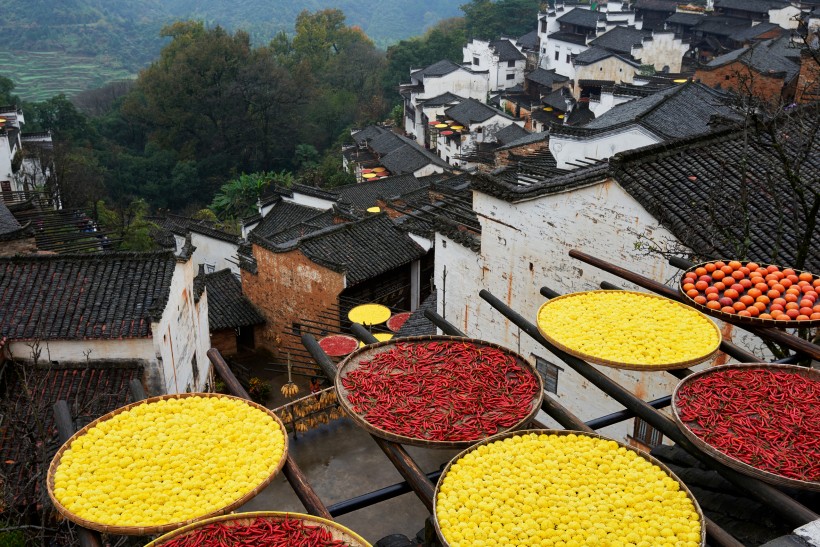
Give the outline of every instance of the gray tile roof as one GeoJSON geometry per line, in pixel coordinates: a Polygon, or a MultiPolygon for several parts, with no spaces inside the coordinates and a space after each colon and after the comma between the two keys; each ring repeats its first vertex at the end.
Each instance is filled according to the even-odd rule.
{"type": "MultiPolygon", "coordinates": [[[[513,202],[525,200],[596,184],[611,177],[682,243],[703,259],[737,256],[736,242],[745,240],[742,222],[737,222],[738,211],[732,207],[708,207],[714,201],[741,195],[740,181],[748,180],[748,216],[761,220],[750,223],[748,260],[785,264],[794,264],[798,242],[789,227],[779,234],[772,216],[774,206],[771,196],[774,192],[781,196],[782,211],[788,223],[804,227],[806,221],[786,180],[782,164],[767,135],[751,134],[740,126],[617,154],[607,162],[574,170],[567,174],[544,179],[528,186],[518,185],[485,175],[478,176],[471,188],[513,202]]],[[[815,102],[780,118],[778,134],[788,134],[792,137],[784,142],[787,155],[801,154],[807,160],[802,165],[800,178],[812,191],[820,193],[820,141],[808,138],[805,128],[817,123],[820,107],[815,102]],[[811,145],[808,155],[798,149],[811,145]]],[[[820,271],[820,238],[814,237],[811,241],[805,270],[820,271]]]]}
{"type": "Polygon", "coordinates": [[[451,73],[463,67],[449,60],[444,59],[417,71],[411,72],[411,76],[416,79],[420,80],[426,77],[440,77],[451,73]]]}
{"type": "Polygon", "coordinates": [[[590,42],[591,45],[605,48],[618,53],[631,54],[632,47],[640,47],[645,39],[651,39],[652,35],[650,31],[645,31],[624,27],[614,27],[614,28],[596,38],[590,42]]]}
{"type": "Polygon", "coordinates": [[[432,292],[411,315],[396,334],[396,337],[401,337],[434,335],[438,332],[436,326],[424,316],[424,311],[428,309],[432,310],[433,312],[437,311],[437,303],[436,294],[432,292]]]}
{"type": "Polygon", "coordinates": [[[631,123],[640,124],[654,133],[667,139],[679,138],[692,136],[710,131],[709,123],[713,116],[720,116],[731,119],[740,119],[729,103],[729,97],[722,93],[700,83],[688,83],[668,88],[643,98],[637,99],[617,106],[582,127],[587,130],[607,130],[631,123]]]}
{"type": "Polygon", "coordinates": [[[368,145],[371,149],[381,155],[386,154],[406,144],[406,141],[404,140],[398,135],[390,131],[387,131],[373,138],[368,145]]]}
{"type": "Polygon", "coordinates": [[[0,237],[9,234],[13,234],[17,232],[21,229],[21,226],[17,220],[2,200],[0,200],[0,237]]]}
{"type": "Polygon", "coordinates": [[[715,0],[715,7],[719,8],[750,12],[753,13],[767,13],[769,9],[781,9],[789,4],[785,2],[776,0],[715,0]]]}
{"type": "Polygon", "coordinates": [[[404,174],[386,177],[382,179],[343,186],[337,188],[340,202],[352,205],[357,209],[361,211],[376,205],[376,201],[380,199],[390,199],[410,192],[429,187],[429,182],[421,180],[410,174],[404,174]]]}
{"type": "Polygon", "coordinates": [[[321,210],[285,201],[275,204],[273,208],[252,231],[261,237],[268,238],[276,234],[300,224],[324,212],[321,210]]]}
{"type": "Polygon", "coordinates": [[[392,151],[381,158],[381,163],[392,175],[410,174],[431,164],[435,165],[444,169],[448,169],[451,167],[445,161],[426,150],[422,149],[416,144],[407,143],[402,146],[392,151]]]}
{"type": "Polygon", "coordinates": [[[688,26],[694,26],[701,22],[706,16],[703,14],[689,13],[679,12],[672,15],[666,19],[666,23],[688,26]]]}
{"type": "Polygon", "coordinates": [[[630,57],[599,46],[593,46],[574,57],[573,62],[576,65],[589,65],[611,57],[615,57],[637,68],[641,65],[630,57]]]}
{"type": "Polygon", "coordinates": [[[514,123],[496,132],[495,137],[498,143],[502,145],[508,144],[522,138],[529,136],[529,132],[520,126],[514,123]]]}
{"type": "Polygon", "coordinates": [[[605,21],[606,17],[604,13],[596,11],[594,12],[587,9],[578,8],[574,8],[556,19],[560,23],[574,25],[580,27],[590,29],[595,29],[598,27],[599,21],[605,21]]]}
{"type": "Polygon", "coordinates": [[[362,144],[379,136],[390,131],[380,126],[371,125],[359,131],[352,134],[354,141],[358,144],[362,144]]]}
{"type": "Polygon", "coordinates": [[[463,101],[466,100],[462,97],[446,91],[445,93],[429,99],[425,99],[418,101],[422,104],[423,108],[430,107],[444,106],[463,101]]]}
{"type": "MultiPolygon", "coordinates": [[[[750,224],[748,259],[779,264],[794,264],[797,246],[795,234],[788,227],[779,237],[773,210],[777,208],[784,214],[788,224],[804,227],[806,221],[783,172],[783,166],[767,136],[750,135],[741,128],[731,128],[719,132],[676,142],[622,153],[613,158],[613,174],[620,185],[636,199],[665,227],[702,259],[737,255],[733,241],[745,241],[742,224],[733,219],[738,212],[734,207],[716,207],[710,212],[706,210],[708,203],[741,195],[740,180],[749,180],[748,216],[756,220],[750,224]],[[774,205],[771,194],[780,195],[780,205],[774,205]]],[[[820,114],[816,103],[781,119],[780,134],[789,134],[791,138],[784,142],[787,155],[803,154],[797,148],[809,144],[805,127],[809,124],[816,124],[820,114]]],[[[800,178],[812,192],[820,193],[820,142],[813,138],[807,160],[802,164],[800,178]]],[[[805,267],[810,271],[820,271],[820,238],[813,237],[805,267]]]]}
{"type": "Polygon", "coordinates": [[[731,35],[731,39],[737,42],[745,42],[753,39],[774,29],[780,29],[784,32],[787,32],[777,24],[768,22],[761,22],[751,27],[739,31],[731,35]]]}
{"type": "Polygon", "coordinates": [[[229,269],[224,269],[204,276],[204,283],[207,290],[209,326],[211,331],[261,324],[265,322],[265,318],[243,294],[241,284],[229,269]]]}
{"type": "Polygon", "coordinates": [[[544,131],[546,132],[531,133],[511,141],[500,147],[496,150],[505,150],[525,145],[548,140],[549,136],[549,131],[544,131]]]}
{"type": "Polygon", "coordinates": [[[526,58],[515,46],[510,39],[500,39],[489,42],[490,48],[498,55],[499,61],[503,62],[525,60],[526,58]]]}
{"type": "Polygon", "coordinates": [[[568,82],[569,78],[555,72],[555,69],[547,70],[539,67],[525,76],[526,78],[534,83],[548,87],[552,87],[556,83],[568,82]]]}
{"type": "Polygon", "coordinates": [[[719,16],[712,16],[710,17],[704,17],[693,29],[697,32],[709,35],[728,37],[745,28],[751,27],[751,21],[747,19],[719,16]]]}
{"type": "Polygon", "coordinates": [[[475,99],[467,99],[461,103],[445,110],[445,115],[450,118],[457,121],[463,125],[468,126],[474,123],[479,123],[488,120],[494,116],[499,115],[511,119],[513,119],[505,113],[495,109],[475,99]]]}
{"type": "Polygon", "coordinates": [[[540,45],[540,41],[539,36],[537,30],[532,30],[532,31],[522,36],[517,39],[517,44],[525,50],[529,50],[538,51],[540,45]]]}
{"type": "Polygon", "coordinates": [[[171,281],[177,261],[171,251],[147,253],[112,253],[77,255],[41,255],[10,258],[0,258],[0,335],[13,339],[70,340],[91,339],[145,338],[151,336],[151,322],[159,319],[168,301],[171,281]]]}
{"type": "Polygon", "coordinates": [[[277,245],[263,239],[252,233],[249,237],[251,241],[274,252],[285,252],[298,249],[313,262],[336,271],[345,273],[348,286],[352,286],[373,278],[378,275],[408,264],[424,256],[426,252],[401,230],[384,214],[379,214],[354,222],[334,225],[319,231],[277,245]]]}
{"type": "Polygon", "coordinates": [[[633,6],[637,9],[653,11],[675,12],[677,8],[678,2],[677,0],[637,0],[633,6]]]}
{"type": "Polygon", "coordinates": [[[715,58],[705,68],[706,70],[723,66],[738,61],[760,73],[769,75],[782,74],[786,83],[790,81],[799,73],[800,68],[799,64],[784,56],[780,47],[781,42],[777,40],[765,40],[748,47],[733,51],[715,58]]]}
{"type": "Polygon", "coordinates": [[[586,36],[582,34],[578,34],[570,32],[561,31],[557,31],[548,35],[548,41],[561,41],[575,44],[580,45],[586,45],[586,36]]]}

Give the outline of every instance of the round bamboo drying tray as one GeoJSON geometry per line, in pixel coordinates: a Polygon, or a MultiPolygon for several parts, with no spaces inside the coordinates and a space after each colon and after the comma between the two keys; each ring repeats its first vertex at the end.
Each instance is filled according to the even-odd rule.
{"type": "Polygon", "coordinates": [[[264,511],[258,512],[238,513],[210,518],[180,528],[166,534],[147,544],[146,547],[160,547],[171,540],[180,538],[209,524],[217,522],[222,522],[227,524],[248,525],[258,518],[262,518],[272,521],[280,521],[288,518],[301,520],[308,524],[322,528],[330,532],[334,539],[344,541],[351,547],[372,547],[366,540],[351,530],[333,521],[311,515],[299,513],[264,511]]]}
{"type": "Polygon", "coordinates": [[[692,502],[699,519],[701,530],[700,546],[704,546],[706,541],[706,527],[704,515],[695,497],[685,484],[664,464],[646,452],[598,434],[569,430],[554,430],[530,429],[526,430],[512,431],[501,433],[485,439],[464,450],[453,458],[447,465],[440,476],[435,488],[434,497],[433,521],[436,532],[444,547],[451,547],[440,529],[437,512],[437,501],[440,488],[451,467],[466,455],[484,445],[518,435],[524,435],[532,433],[563,436],[572,434],[616,442],[619,446],[636,453],[643,458],[658,466],[670,477],[674,479],[692,502]]]}
{"type": "Polygon", "coordinates": [[[809,490],[820,491],[820,482],[805,481],[782,476],[768,471],[762,470],[724,453],[699,437],[681,418],[677,401],[679,389],[697,379],[719,371],[731,369],[754,369],[783,371],[793,373],[815,381],[820,381],[820,370],[792,365],[787,365],[764,363],[747,363],[724,365],[707,369],[688,376],[678,383],[672,395],[672,408],[674,419],[682,433],[701,450],[726,465],[742,473],[756,478],[771,484],[809,490]]]}
{"type": "Polygon", "coordinates": [[[182,393],[153,397],[130,404],[115,410],[91,422],[77,432],[61,446],[53,458],[49,467],[47,475],[47,492],[58,512],[73,522],[87,528],[115,535],[153,535],[163,533],[200,520],[227,513],[247,503],[266,487],[281,470],[287,458],[288,450],[288,437],[286,429],[281,421],[270,409],[251,401],[240,398],[222,394],[206,393],[182,393]],[[108,420],[119,414],[139,405],[149,404],[166,399],[180,399],[190,397],[205,397],[234,399],[260,410],[272,417],[282,433],[284,441],[283,452],[279,462],[271,474],[252,490],[230,504],[212,512],[182,521],[150,526],[119,526],[103,524],[85,519],[75,514],[63,506],[54,494],[54,476],[59,465],[63,453],[70,447],[72,442],[100,423],[108,420]]]}
{"type": "MultiPolygon", "coordinates": [[[[700,263],[691,267],[681,274],[678,283],[678,290],[687,304],[697,309],[706,314],[726,322],[754,326],[781,328],[802,328],[807,327],[811,328],[820,326],[820,320],[809,320],[799,321],[791,320],[785,321],[773,319],[762,319],[758,317],[746,317],[735,314],[731,314],[709,308],[705,305],[695,302],[694,299],[686,294],[682,287],[686,273],[693,272],[698,268],[715,261],[700,263]]],[[[804,270],[795,270],[795,274],[806,273],[811,273],[804,270]]],[[[771,264],[758,263],[763,268],[771,264]]],[[[813,274],[813,280],[818,279],[818,275],[813,274]]],[[[786,269],[780,266],[777,266],[781,270],[786,269]]],[[[744,266],[749,261],[743,261],[744,266]]],[[[730,262],[726,259],[724,262],[730,262]]]]}
{"type": "Polygon", "coordinates": [[[348,391],[342,384],[342,379],[359,366],[362,361],[368,360],[380,353],[389,351],[398,344],[430,342],[457,342],[491,347],[502,351],[514,357],[519,365],[534,375],[539,386],[535,396],[530,403],[530,411],[517,423],[509,427],[499,429],[503,432],[512,431],[525,425],[533,419],[539,410],[544,394],[543,380],[535,368],[521,356],[502,346],[484,341],[470,338],[447,336],[431,335],[399,338],[395,338],[388,341],[371,344],[357,350],[339,363],[335,383],[337,398],[341,408],[360,426],[372,434],[384,439],[398,443],[440,449],[463,448],[471,445],[480,440],[452,441],[431,440],[397,434],[377,427],[371,424],[360,414],[353,411],[347,397],[348,391]]]}
{"type": "MultiPolygon", "coordinates": [[[[657,365],[649,365],[620,362],[585,353],[561,343],[548,334],[542,327],[541,323],[536,319],[536,324],[539,332],[544,338],[559,349],[576,357],[592,363],[617,369],[641,371],[663,371],[686,368],[702,363],[715,355],[719,348],[722,338],[719,328],[710,320],[704,317],[717,335],[717,342],[709,352],[695,358],[657,365]]],[[[687,305],[656,295],[634,291],[583,291],[560,296],[549,300],[540,307],[536,318],[540,315],[542,309],[556,301],[591,293],[613,292],[636,294],[641,296],[665,301],[680,307],[688,313],[693,311],[687,305]]]]}

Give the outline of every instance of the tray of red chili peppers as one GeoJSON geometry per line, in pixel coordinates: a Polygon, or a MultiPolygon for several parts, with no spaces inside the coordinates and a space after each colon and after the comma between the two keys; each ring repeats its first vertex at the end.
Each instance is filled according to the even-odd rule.
{"type": "Polygon", "coordinates": [[[674,416],[682,432],[701,449],[732,468],[770,483],[805,489],[820,490],[820,371],[800,366],[767,364],[743,364],[716,367],[693,374],[681,381],[673,393],[672,407],[674,416]]]}
{"type": "Polygon", "coordinates": [[[364,428],[377,436],[400,443],[439,448],[467,447],[484,438],[520,427],[529,422],[539,410],[543,394],[543,382],[534,367],[519,355],[501,346],[474,339],[444,336],[423,336],[394,339],[360,348],[339,364],[336,381],[339,402],[348,414],[364,428]]]}
{"type": "Polygon", "coordinates": [[[251,512],[225,515],[201,521],[170,532],[149,543],[146,547],[230,547],[234,546],[251,547],[372,547],[369,543],[357,534],[333,521],[305,514],[281,512],[251,512]]]}

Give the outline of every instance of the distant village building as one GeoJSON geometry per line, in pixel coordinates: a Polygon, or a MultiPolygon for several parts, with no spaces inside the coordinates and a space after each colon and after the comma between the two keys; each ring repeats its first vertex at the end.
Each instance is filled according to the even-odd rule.
{"type": "Polygon", "coordinates": [[[0,106],[0,197],[7,202],[27,199],[23,193],[32,191],[38,186],[42,186],[52,175],[50,152],[52,145],[51,136],[49,132],[24,134],[25,119],[22,110],[14,105],[0,106]]]}
{"type": "Polygon", "coordinates": [[[489,92],[493,92],[506,89],[523,84],[526,65],[526,57],[514,42],[506,37],[490,41],[471,39],[463,49],[463,62],[474,70],[488,72],[489,82],[489,92]]]}
{"type": "Polygon", "coordinates": [[[198,270],[200,266],[204,267],[205,273],[211,273],[227,268],[235,275],[239,277],[239,270],[237,254],[241,240],[240,236],[230,232],[218,223],[170,214],[161,217],[151,217],[150,220],[160,226],[163,234],[155,234],[155,239],[164,238],[159,242],[173,249],[179,255],[186,247],[186,239],[190,238],[190,244],[194,249],[192,259],[194,268],[198,270]]]}
{"type": "Polygon", "coordinates": [[[194,273],[189,250],[188,254],[177,258],[171,252],[25,256],[0,258],[0,293],[5,295],[0,310],[0,336],[7,339],[5,356],[32,365],[80,366],[104,362],[138,365],[142,371],[141,381],[150,395],[204,390],[210,366],[205,353],[209,347],[207,292],[197,300],[194,291],[194,273]]]}
{"type": "Polygon", "coordinates": [[[741,118],[731,106],[731,97],[701,84],[688,82],[616,106],[602,115],[580,127],[568,126],[554,126],[551,131],[550,149],[560,169],[573,169],[592,161],[605,159],[624,151],[682,138],[707,133],[714,129],[710,126],[714,119],[736,121],[741,118]]]}
{"type": "Polygon", "coordinates": [[[351,306],[344,307],[341,299],[365,302],[382,302],[412,310],[429,291],[429,285],[422,285],[422,271],[432,267],[432,257],[426,259],[428,252],[382,213],[351,221],[334,213],[280,201],[249,234],[249,245],[242,250],[241,258],[243,291],[264,316],[267,322],[255,330],[255,344],[277,354],[285,336],[299,334],[304,320],[321,320],[337,331],[351,306]]]}
{"type": "Polygon", "coordinates": [[[404,129],[406,133],[414,136],[419,144],[424,145],[424,132],[429,119],[425,118],[424,113],[421,107],[424,101],[448,93],[467,99],[472,98],[486,103],[490,91],[489,70],[475,70],[470,67],[462,66],[448,60],[442,60],[422,69],[411,70],[409,84],[400,85],[400,93],[404,100],[404,129]]]}
{"type": "Polygon", "coordinates": [[[733,91],[740,95],[753,95],[765,101],[788,103],[792,102],[795,96],[800,70],[800,49],[790,47],[790,38],[785,36],[775,40],[767,40],[717,57],[706,65],[698,68],[694,78],[713,88],[733,91]]]}
{"type": "Polygon", "coordinates": [[[438,131],[435,147],[436,153],[454,167],[468,169],[475,166],[468,158],[479,150],[482,145],[502,141],[515,139],[528,133],[522,128],[525,122],[471,98],[445,110],[444,116],[450,124],[444,124],[447,128],[438,131]]]}

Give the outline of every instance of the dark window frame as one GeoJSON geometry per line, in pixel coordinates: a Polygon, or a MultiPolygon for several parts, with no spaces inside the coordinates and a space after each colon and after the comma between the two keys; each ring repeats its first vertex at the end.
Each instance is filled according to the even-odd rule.
{"type": "Polygon", "coordinates": [[[545,391],[555,394],[557,394],[558,382],[559,373],[563,371],[563,368],[535,354],[531,354],[535,361],[535,367],[537,371],[541,376],[544,382],[545,391]]]}
{"type": "Polygon", "coordinates": [[[638,417],[635,417],[634,422],[632,438],[637,441],[651,448],[662,444],[664,435],[661,431],[655,428],[645,421],[638,417]]]}

